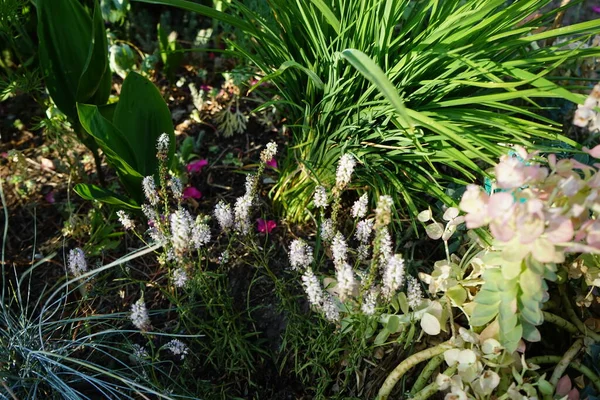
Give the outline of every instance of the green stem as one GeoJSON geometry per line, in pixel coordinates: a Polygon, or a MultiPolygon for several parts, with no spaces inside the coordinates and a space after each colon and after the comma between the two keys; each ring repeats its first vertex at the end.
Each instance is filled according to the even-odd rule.
{"type": "Polygon", "coordinates": [[[544,321],[552,323],[572,334],[576,334],[579,332],[578,327],[566,320],[554,314],[549,313],[544,311],[543,313],[544,321]]]}
{"type": "Polygon", "coordinates": [[[563,306],[568,317],[579,330],[583,334],[590,337],[596,342],[600,342],[600,334],[594,332],[587,328],[579,319],[576,314],[571,305],[570,301],[568,297],[566,288],[564,284],[559,286],[559,292],[562,300],[563,306]]]}
{"type": "Polygon", "coordinates": [[[573,344],[567,351],[562,358],[555,368],[553,373],[549,381],[552,385],[556,386],[559,380],[563,375],[565,371],[569,365],[577,355],[583,346],[583,339],[577,339],[573,344]]]}
{"type": "Polygon", "coordinates": [[[403,361],[389,374],[379,391],[377,398],[379,400],[387,400],[387,399],[394,387],[404,374],[418,364],[424,361],[441,354],[447,350],[451,349],[453,346],[448,341],[414,354],[403,361]]]}
{"type": "MultiPolygon", "coordinates": [[[[598,391],[600,391],[600,377],[588,367],[582,364],[578,360],[574,360],[569,363],[569,367],[577,371],[588,378],[598,391]]],[[[536,365],[551,364],[557,364],[564,358],[560,356],[538,356],[527,359],[527,363],[538,364],[536,365]]]]}
{"type": "Polygon", "coordinates": [[[426,383],[433,374],[438,367],[440,366],[444,359],[443,355],[439,355],[434,357],[428,362],[419,375],[413,387],[410,391],[410,394],[413,395],[422,390],[426,383]]]}
{"type": "MultiPolygon", "coordinates": [[[[430,384],[421,390],[412,397],[411,400],[425,400],[432,396],[440,390],[439,386],[435,381],[430,384]]],[[[456,366],[448,368],[443,373],[448,376],[453,376],[456,371],[456,366]]]]}

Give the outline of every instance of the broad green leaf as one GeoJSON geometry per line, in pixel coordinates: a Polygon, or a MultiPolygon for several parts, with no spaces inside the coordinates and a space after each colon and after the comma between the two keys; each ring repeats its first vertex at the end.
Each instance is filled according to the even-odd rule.
{"type": "Polygon", "coordinates": [[[118,207],[133,210],[138,210],[140,209],[139,205],[131,200],[126,199],[111,191],[92,184],[77,184],[74,188],[75,192],[84,199],[92,201],[95,200],[118,206],[118,207]]]}
{"type": "Polygon", "coordinates": [[[460,285],[457,285],[450,288],[446,291],[446,294],[452,301],[456,306],[462,306],[467,299],[468,295],[466,289],[460,285]]]}
{"type": "Polygon", "coordinates": [[[338,35],[340,34],[340,23],[331,9],[327,6],[323,0],[310,0],[319,10],[323,15],[327,21],[333,28],[338,35]]]}
{"type": "Polygon", "coordinates": [[[385,328],[383,328],[378,334],[374,340],[374,344],[376,345],[380,345],[384,344],[387,340],[390,334],[390,332],[385,328]]]}
{"type": "MultiPolygon", "coordinates": [[[[98,107],[93,105],[77,104],[79,119],[81,124],[87,132],[112,150],[116,155],[122,159],[135,170],[139,170],[133,150],[123,133],[101,114],[98,107]]],[[[102,148],[103,152],[107,149],[102,148]]]]}
{"type": "Polygon", "coordinates": [[[409,306],[406,294],[404,292],[400,292],[397,297],[401,311],[406,315],[409,314],[409,306]]]}
{"type": "Polygon", "coordinates": [[[124,81],[121,91],[121,95],[114,114],[113,124],[123,133],[131,148],[135,150],[135,155],[137,170],[142,176],[147,176],[157,174],[158,162],[156,155],[156,145],[158,137],[163,133],[167,134],[170,138],[168,159],[172,161],[175,149],[175,139],[173,125],[170,112],[158,89],[149,80],[134,72],[130,72],[124,81]]]}
{"type": "Polygon", "coordinates": [[[92,20],[78,0],[38,0],[36,4],[38,20],[38,36],[40,44],[39,49],[40,64],[44,75],[47,88],[49,93],[57,107],[73,121],[77,120],[76,102],[79,83],[80,78],[85,70],[90,54],[90,46],[92,42],[92,20]]]}
{"type": "Polygon", "coordinates": [[[400,329],[400,320],[398,316],[396,315],[390,315],[390,316],[385,327],[390,333],[395,333],[399,331],[400,329]]]}
{"type": "Polygon", "coordinates": [[[94,0],[94,7],[92,19],[92,29],[88,49],[89,53],[81,75],[78,80],[78,85],[76,97],[77,102],[97,104],[105,104],[110,94],[111,82],[112,77],[108,62],[108,47],[105,28],[98,2],[94,0]],[[108,81],[105,76],[109,77],[108,81]]]}

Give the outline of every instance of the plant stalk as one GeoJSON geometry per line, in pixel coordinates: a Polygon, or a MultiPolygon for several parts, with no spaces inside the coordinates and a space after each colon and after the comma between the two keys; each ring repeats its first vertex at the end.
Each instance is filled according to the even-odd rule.
{"type": "Polygon", "coordinates": [[[414,354],[403,361],[390,373],[384,382],[378,393],[377,400],[387,400],[394,387],[404,374],[421,362],[432,358],[439,355],[453,347],[449,340],[436,346],[424,350],[414,354]]]}
{"type": "Polygon", "coordinates": [[[583,339],[580,338],[574,342],[572,346],[569,348],[555,368],[553,373],[549,381],[553,386],[556,386],[559,380],[563,375],[565,371],[569,365],[577,355],[583,346],[583,339]]]}
{"type": "Polygon", "coordinates": [[[544,311],[543,313],[544,321],[549,322],[555,325],[572,334],[576,334],[580,332],[577,327],[573,324],[565,319],[558,316],[554,314],[544,311]]]}
{"type": "MultiPolygon", "coordinates": [[[[600,391],[600,377],[592,370],[588,367],[582,364],[576,360],[572,360],[568,366],[573,369],[577,371],[588,378],[595,387],[597,391],[600,391]]],[[[538,364],[538,365],[549,364],[558,364],[562,360],[561,356],[551,356],[538,356],[527,359],[527,363],[538,364]]]]}
{"type": "Polygon", "coordinates": [[[413,395],[420,391],[424,388],[426,383],[433,374],[437,368],[441,365],[445,358],[440,354],[440,355],[433,357],[426,365],[419,375],[413,387],[410,391],[410,394],[413,395]]]}
{"type": "Polygon", "coordinates": [[[563,306],[568,317],[579,330],[580,332],[596,341],[596,342],[600,342],[600,334],[592,331],[584,325],[578,317],[573,309],[567,294],[565,284],[559,285],[559,291],[563,305],[563,306]]]}
{"type": "MultiPolygon", "coordinates": [[[[421,390],[412,397],[411,400],[426,400],[440,390],[439,385],[435,381],[430,384],[421,390]]],[[[456,365],[445,370],[444,374],[448,376],[453,376],[456,371],[456,365]]]]}

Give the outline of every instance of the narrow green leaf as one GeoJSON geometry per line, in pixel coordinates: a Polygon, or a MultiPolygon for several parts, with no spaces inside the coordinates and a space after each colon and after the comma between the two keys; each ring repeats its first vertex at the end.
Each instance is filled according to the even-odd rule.
{"type": "Polygon", "coordinates": [[[345,49],[341,54],[346,59],[366,78],[377,87],[393,106],[401,118],[401,123],[403,127],[411,129],[413,126],[412,121],[407,112],[403,101],[400,97],[397,90],[382,70],[371,58],[361,51],[356,49],[345,49]]]}

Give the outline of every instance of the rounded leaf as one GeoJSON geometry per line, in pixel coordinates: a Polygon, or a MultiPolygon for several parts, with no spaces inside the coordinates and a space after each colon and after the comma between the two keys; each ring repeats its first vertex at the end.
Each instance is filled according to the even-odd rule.
{"type": "Polygon", "coordinates": [[[417,216],[417,219],[421,222],[427,222],[431,219],[432,213],[430,209],[426,209],[428,210],[421,211],[417,216]]]}
{"type": "Polygon", "coordinates": [[[428,313],[425,313],[422,318],[420,322],[421,327],[425,333],[433,336],[438,335],[441,331],[441,326],[439,320],[434,316],[428,313]]]}
{"type": "Polygon", "coordinates": [[[440,239],[442,236],[444,231],[444,227],[441,223],[437,222],[433,222],[435,223],[429,224],[426,228],[426,233],[431,239],[436,240],[440,239]]]}

